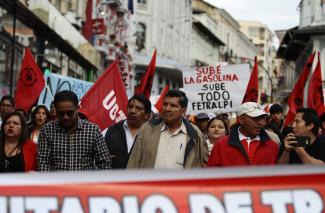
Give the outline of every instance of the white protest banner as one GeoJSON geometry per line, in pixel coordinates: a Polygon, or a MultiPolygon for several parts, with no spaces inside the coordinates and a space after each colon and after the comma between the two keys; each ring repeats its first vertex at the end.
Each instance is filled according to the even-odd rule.
{"type": "Polygon", "coordinates": [[[237,65],[228,65],[224,66],[222,65],[202,67],[193,68],[183,72],[183,83],[184,87],[183,90],[187,95],[189,102],[187,110],[187,114],[196,114],[200,112],[212,113],[229,112],[237,111],[242,101],[250,77],[249,64],[239,64],[237,65]]]}
{"type": "Polygon", "coordinates": [[[58,92],[64,90],[68,90],[72,91],[77,95],[79,100],[88,90],[93,84],[92,82],[85,81],[78,79],[70,77],[60,75],[52,73],[45,73],[44,77],[46,81],[46,86],[43,90],[40,96],[38,101],[38,105],[45,105],[49,108],[51,103],[53,100],[53,96],[58,92]]]}

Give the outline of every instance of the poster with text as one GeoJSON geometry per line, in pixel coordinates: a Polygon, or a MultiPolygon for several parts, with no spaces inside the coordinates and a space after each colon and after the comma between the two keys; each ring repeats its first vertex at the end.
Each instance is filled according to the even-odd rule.
{"type": "Polygon", "coordinates": [[[189,99],[189,102],[187,110],[187,114],[196,114],[202,112],[210,113],[233,112],[237,111],[242,101],[250,76],[250,69],[248,64],[239,64],[237,65],[223,65],[200,67],[193,68],[189,70],[183,71],[183,79],[184,91],[189,99]]]}
{"type": "Polygon", "coordinates": [[[88,90],[93,84],[94,83],[90,82],[70,77],[60,75],[52,73],[46,73],[44,76],[46,82],[46,86],[43,90],[40,96],[38,101],[38,105],[45,105],[49,108],[51,103],[53,100],[56,93],[63,90],[68,90],[72,91],[78,96],[78,100],[82,99],[81,98],[88,90]]]}

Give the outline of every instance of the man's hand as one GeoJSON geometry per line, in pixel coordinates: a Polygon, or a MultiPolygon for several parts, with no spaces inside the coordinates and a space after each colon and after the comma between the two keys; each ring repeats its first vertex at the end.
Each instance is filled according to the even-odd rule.
{"type": "Polygon", "coordinates": [[[289,133],[285,138],[284,140],[285,150],[289,152],[293,150],[297,150],[295,149],[300,148],[302,147],[296,147],[292,145],[297,143],[296,139],[295,141],[296,136],[292,133],[289,133]]]}

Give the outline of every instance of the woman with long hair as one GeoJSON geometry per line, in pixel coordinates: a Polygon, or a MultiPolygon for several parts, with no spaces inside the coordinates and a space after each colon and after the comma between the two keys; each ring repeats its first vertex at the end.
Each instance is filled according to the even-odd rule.
{"type": "Polygon", "coordinates": [[[216,142],[222,137],[226,135],[229,135],[229,130],[226,121],[218,117],[213,117],[209,122],[207,126],[207,133],[208,139],[207,141],[209,153],[210,154],[213,147],[216,142]]]}
{"type": "Polygon", "coordinates": [[[26,121],[24,115],[20,112],[14,112],[10,113],[5,117],[1,126],[0,139],[0,172],[18,172],[31,171],[36,169],[37,154],[36,153],[36,144],[28,138],[28,133],[26,121]]]}
{"type": "Polygon", "coordinates": [[[37,143],[40,131],[42,126],[49,121],[50,114],[49,111],[45,105],[38,105],[32,110],[31,117],[31,121],[29,125],[30,139],[31,139],[36,143],[37,143]]]}

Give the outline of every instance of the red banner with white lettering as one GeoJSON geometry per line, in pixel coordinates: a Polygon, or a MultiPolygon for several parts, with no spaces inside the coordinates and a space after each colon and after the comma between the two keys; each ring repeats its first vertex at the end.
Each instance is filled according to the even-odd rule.
{"type": "Polygon", "coordinates": [[[95,213],[100,212],[171,213],[198,213],[213,212],[217,213],[236,212],[294,212],[298,213],[315,212],[324,212],[325,186],[325,170],[321,168],[300,167],[296,170],[292,167],[276,168],[272,167],[264,168],[249,168],[220,169],[210,169],[186,171],[120,171],[80,173],[64,173],[30,174],[25,176],[14,174],[0,177],[0,212],[9,212],[14,213],[23,212],[95,213]],[[279,172],[269,172],[274,170],[279,172]]]}
{"type": "Polygon", "coordinates": [[[125,114],[126,114],[128,100],[121,77],[117,61],[114,61],[107,69],[102,75],[81,99],[80,104],[79,111],[83,112],[87,116],[88,120],[96,124],[103,130],[107,128],[111,125],[117,122],[126,118],[125,114]]]}

